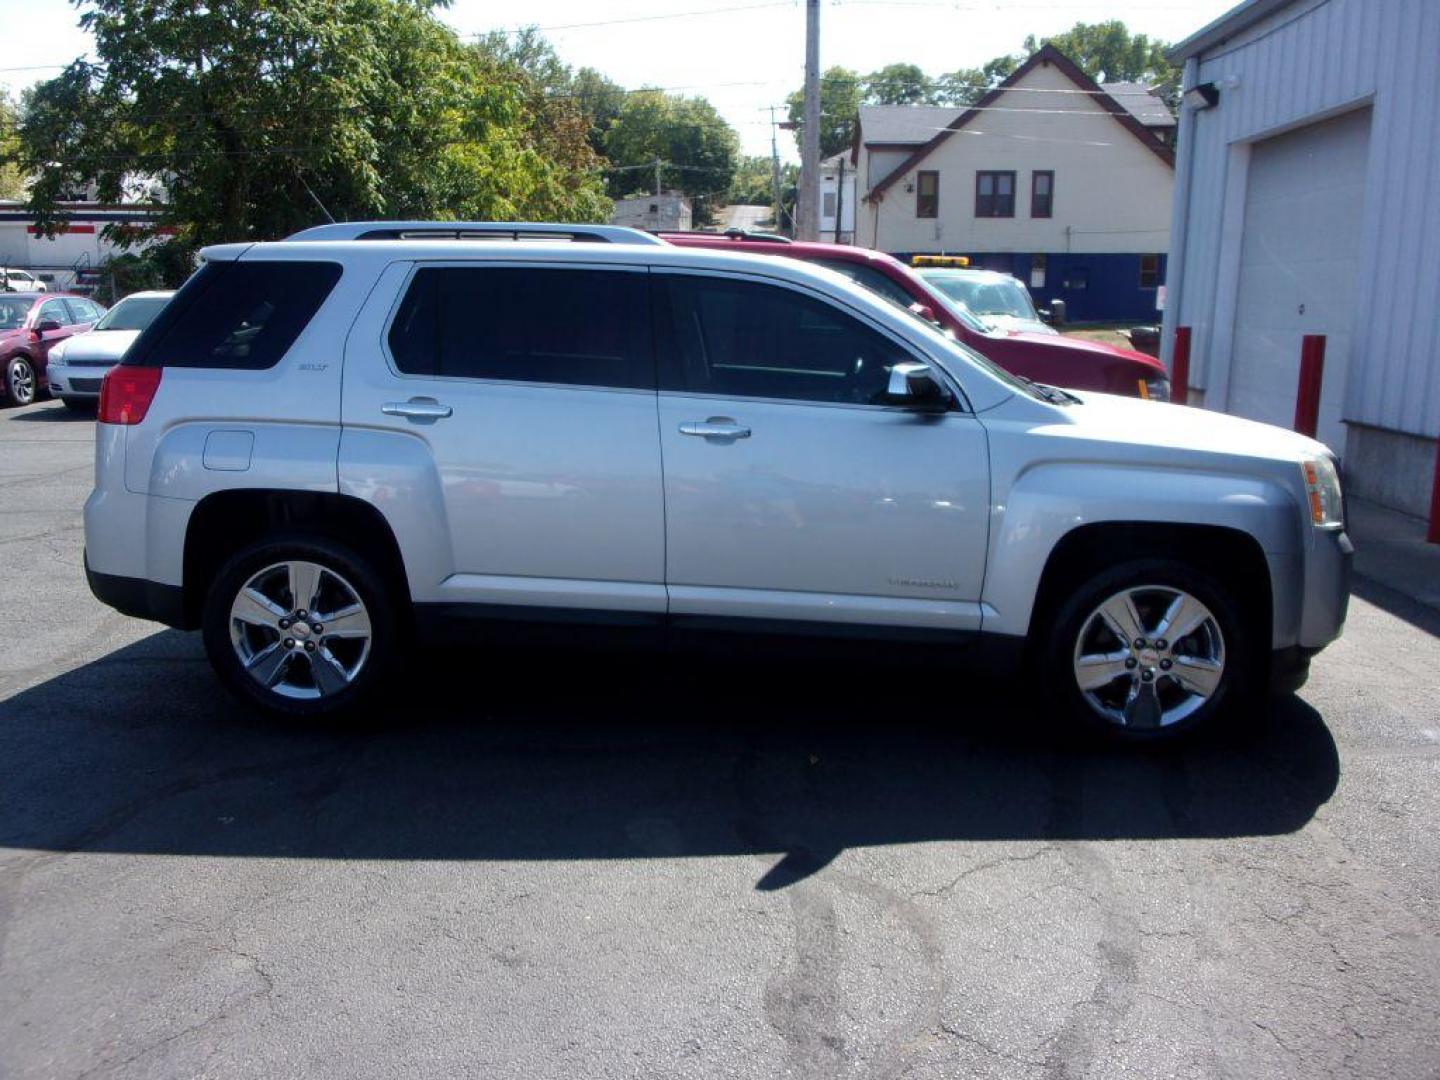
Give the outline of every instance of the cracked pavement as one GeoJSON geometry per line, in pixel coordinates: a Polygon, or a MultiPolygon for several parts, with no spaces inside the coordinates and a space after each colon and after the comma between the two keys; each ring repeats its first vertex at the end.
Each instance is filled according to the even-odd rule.
{"type": "Polygon", "coordinates": [[[1077,746],[1028,713],[1023,686],[990,685],[952,669],[790,661],[742,654],[684,658],[505,651],[429,659],[386,720],[352,730],[287,727],[249,714],[219,691],[194,637],[122,617],[93,601],[82,580],[80,510],[88,488],[93,423],[52,404],[0,411],[0,540],[9,570],[0,583],[0,1077],[801,1077],[805,1078],[1440,1077],[1440,843],[1440,615],[1360,584],[1345,638],[1320,658],[1303,693],[1271,705],[1244,731],[1155,755],[1077,746]]]}

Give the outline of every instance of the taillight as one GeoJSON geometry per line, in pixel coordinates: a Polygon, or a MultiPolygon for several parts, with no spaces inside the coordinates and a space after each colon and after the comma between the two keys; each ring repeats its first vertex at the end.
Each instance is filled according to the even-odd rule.
{"type": "Polygon", "coordinates": [[[97,418],[100,423],[134,425],[143,421],[158,389],[163,369],[159,367],[145,367],[118,365],[110,369],[103,377],[97,418]]]}

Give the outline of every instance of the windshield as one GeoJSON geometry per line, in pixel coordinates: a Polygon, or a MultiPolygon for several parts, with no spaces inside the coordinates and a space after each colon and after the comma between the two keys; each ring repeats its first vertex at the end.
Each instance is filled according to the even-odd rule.
{"type": "Polygon", "coordinates": [[[1028,320],[1038,320],[1037,314],[1027,290],[1016,280],[1008,278],[980,279],[951,274],[927,274],[924,278],[951,298],[963,304],[977,316],[1008,316],[1028,320]]]}
{"type": "Polygon", "coordinates": [[[27,315],[30,309],[35,302],[33,298],[19,299],[12,299],[0,298],[0,331],[13,330],[23,326],[27,315]]]}
{"type": "Polygon", "coordinates": [[[168,301],[167,297],[152,297],[140,298],[133,297],[124,299],[106,313],[95,325],[94,330],[144,330],[158,314],[168,301]]]}

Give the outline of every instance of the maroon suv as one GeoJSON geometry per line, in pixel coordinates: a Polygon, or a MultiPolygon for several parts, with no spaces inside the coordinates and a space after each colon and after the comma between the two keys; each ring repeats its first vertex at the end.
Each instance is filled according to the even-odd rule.
{"type": "Polygon", "coordinates": [[[661,232],[660,237],[675,245],[739,251],[801,259],[836,270],[901,305],[929,317],[954,334],[959,341],[1006,370],[1039,383],[1130,396],[1169,400],[1169,378],[1162,364],[1142,353],[1072,337],[988,329],[889,254],[846,245],[794,242],[784,238],[735,233],[724,234],[661,232]]]}
{"type": "Polygon", "coordinates": [[[0,293],[0,372],[3,376],[3,395],[11,404],[24,405],[31,404],[48,384],[46,369],[50,350],[70,336],[88,331],[104,312],[104,307],[85,297],[71,294],[43,293],[0,293]]]}

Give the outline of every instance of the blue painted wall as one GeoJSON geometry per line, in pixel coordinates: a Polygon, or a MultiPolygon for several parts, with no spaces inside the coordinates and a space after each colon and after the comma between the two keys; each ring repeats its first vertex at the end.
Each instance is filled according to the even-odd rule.
{"type": "MultiPolygon", "coordinates": [[[[1063,300],[1066,305],[1068,322],[1125,322],[1139,324],[1159,324],[1162,315],[1156,308],[1157,289],[1140,286],[1141,254],[1099,254],[1067,253],[1046,254],[1045,286],[1039,288],[1029,287],[1033,254],[945,252],[945,254],[969,255],[972,266],[1012,274],[1028,286],[1038,307],[1048,307],[1053,300],[1063,300]]],[[[1162,254],[1159,258],[1159,282],[1165,281],[1167,257],[1162,254]]],[[[908,265],[911,253],[893,253],[908,265]]]]}

